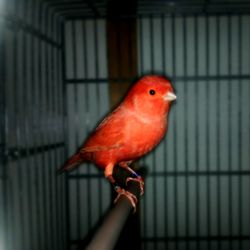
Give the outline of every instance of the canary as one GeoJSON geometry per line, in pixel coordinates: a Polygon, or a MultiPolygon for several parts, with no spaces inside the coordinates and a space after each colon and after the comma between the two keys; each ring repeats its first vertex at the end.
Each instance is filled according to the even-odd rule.
{"type": "Polygon", "coordinates": [[[116,201],[121,195],[125,195],[130,201],[133,207],[135,208],[137,200],[135,196],[118,185],[113,176],[113,170],[116,165],[129,171],[134,176],[128,178],[127,181],[138,181],[140,184],[141,194],[143,194],[144,183],[142,179],[130,166],[133,161],[141,157],[151,151],[162,139],[166,133],[168,124],[168,115],[172,101],[176,99],[170,80],[165,77],[157,75],[147,75],[138,80],[131,88],[121,103],[114,111],[107,115],[83,144],[81,148],[68,160],[62,168],[62,170],[70,170],[78,166],[82,163],[88,161],[95,163],[100,168],[104,171],[104,175],[113,185],[118,195],[116,201]]]}

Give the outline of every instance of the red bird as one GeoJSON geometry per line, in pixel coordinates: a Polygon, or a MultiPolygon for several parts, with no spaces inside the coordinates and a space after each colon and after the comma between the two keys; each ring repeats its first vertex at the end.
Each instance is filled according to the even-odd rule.
{"type": "Polygon", "coordinates": [[[135,196],[129,192],[119,187],[113,177],[113,169],[116,164],[129,171],[136,178],[128,178],[127,181],[134,180],[140,182],[141,194],[143,193],[143,181],[140,176],[129,167],[132,162],[151,151],[161,140],[164,136],[167,130],[167,118],[171,101],[175,100],[176,96],[173,91],[170,81],[166,77],[155,75],[149,75],[143,77],[135,83],[119,106],[102,121],[88,138],[78,152],[71,157],[62,168],[62,170],[70,170],[84,162],[89,161],[93,162],[100,168],[104,170],[105,177],[113,184],[118,195],[116,201],[120,195],[125,195],[130,201],[134,209],[137,201],[135,196]]]}

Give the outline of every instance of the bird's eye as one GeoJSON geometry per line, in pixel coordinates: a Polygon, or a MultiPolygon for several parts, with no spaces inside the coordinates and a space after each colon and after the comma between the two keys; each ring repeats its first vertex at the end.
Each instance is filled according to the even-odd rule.
{"type": "Polygon", "coordinates": [[[152,89],[149,91],[150,95],[155,95],[155,90],[152,89]]]}

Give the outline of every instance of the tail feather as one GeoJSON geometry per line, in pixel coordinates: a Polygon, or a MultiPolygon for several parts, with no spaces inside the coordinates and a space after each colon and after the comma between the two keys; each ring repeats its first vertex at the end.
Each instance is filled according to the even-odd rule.
{"type": "Polygon", "coordinates": [[[78,166],[82,163],[84,162],[84,160],[81,155],[80,153],[77,153],[75,154],[67,160],[65,164],[58,170],[58,174],[59,174],[66,171],[70,171],[77,167],[78,166]]]}

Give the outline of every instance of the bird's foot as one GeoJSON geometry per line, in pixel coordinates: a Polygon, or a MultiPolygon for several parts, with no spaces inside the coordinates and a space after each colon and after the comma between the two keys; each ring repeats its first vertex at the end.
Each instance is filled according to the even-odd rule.
{"type": "Polygon", "coordinates": [[[116,203],[120,197],[122,195],[123,195],[129,200],[131,204],[134,209],[134,214],[136,211],[137,197],[133,194],[119,187],[115,187],[117,188],[115,189],[118,194],[115,200],[114,199],[114,203],[116,203]]]}
{"type": "Polygon", "coordinates": [[[144,193],[144,182],[142,178],[140,177],[142,176],[139,176],[135,178],[129,177],[126,179],[126,186],[129,181],[134,181],[139,182],[140,188],[140,195],[142,196],[144,193]]]}

